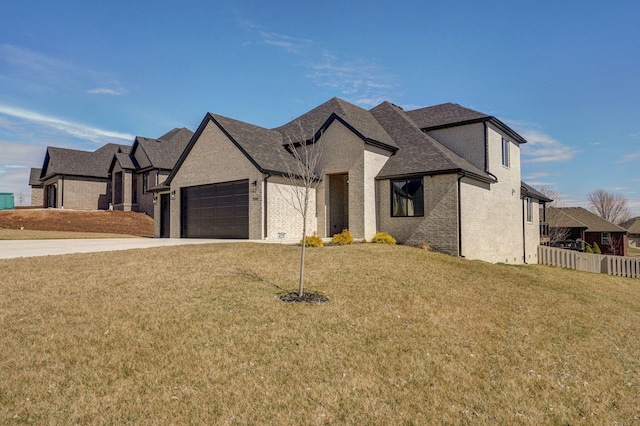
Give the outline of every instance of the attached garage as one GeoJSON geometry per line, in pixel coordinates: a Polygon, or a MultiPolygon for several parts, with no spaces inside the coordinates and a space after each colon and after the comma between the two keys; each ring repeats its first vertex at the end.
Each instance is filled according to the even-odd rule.
{"type": "Polygon", "coordinates": [[[187,238],[208,238],[249,239],[249,180],[237,181],[181,188],[181,236],[187,238]]]}

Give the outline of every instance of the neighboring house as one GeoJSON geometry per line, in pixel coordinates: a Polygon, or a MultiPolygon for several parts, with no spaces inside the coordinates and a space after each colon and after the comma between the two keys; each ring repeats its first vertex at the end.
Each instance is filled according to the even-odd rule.
{"type": "Polygon", "coordinates": [[[521,182],[519,145],[527,141],[496,118],[452,103],[408,111],[386,101],[368,111],[336,97],[281,127],[268,129],[210,113],[206,115],[164,184],[154,188],[156,236],[171,237],[274,239],[282,232],[289,238],[298,238],[302,228],[301,217],[286,200],[296,188],[282,177],[295,168],[295,158],[286,150],[288,143],[307,144],[311,150],[321,150],[321,165],[314,171],[322,180],[312,196],[307,230],[327,238],[347,227],[357,239],[369,239],[378,231],[388,232],[403,243],[418,244],[424,241],[439,251],[472,259],[510,263],[537,262],[537,249],[540,239],[540,205],[549,200],[521,182]]]}
{"type": "Polygon", "coordinates": [[[626,256],[628,243],[627,238],[627,230],[606,220],[595,214],[581,207],[565,207],[561,208],[553,207],[549,207],[549,227],[556,228],[566,229],[566,240],[575,241],[579,239],[584,241],[589,244],[597,243],[602,253],[626,256]]]}
{"type": "Polygon", "coordinates": [[[534,188],[522,181],[521,194],[523,201],[523,210],[525,217],[525,222],[530,223],[534,215],[532,212],[536,207],[539,207],[538,215],[539,219],[539,227],[540,245],[549,245],[550,241],[550,236],[549,225],[547,219],[547,210],[546,203],[551,203],[553,200],[534,188]]]}
{"type": "Polygon", "coordinates": [[[48,147],[46,153],[39,181],[43,184],[43,207],[79,209],[108,209],[111,201],[111,185],[109,173],[110,165],[115,154],[129,151],[129,147],[115,144],[107,144],[93,152],[53,147],[48,147]]]}
{"type": "Polygon", "coordinates": [[[43,169],[35,168],[31,168],[30,173],[29,184],[31,187],[31,206],[43,207],[44,199],[43,189],[44,187],[43,183],[39,180],[43,169]]]}
{"type": "Polygon", "coordinates": [[[187,128],[177,128],[156,139],[146,138],[140,136],[136,137],[132,146],[128,152],[122,152],[114,154],[109,171],[113,189],[111,202],[114,209],[129,211],[143,212],[153,217],[154,211],[154,197],[150,190],[166,180],[194,133],[187,128]]]}
{"type": "Polygon", "coordinates": [[[620,226],[628,231],[628,235],[629,247],[640,248],[640,216],[634,218],[620,224],[620,226]]]}

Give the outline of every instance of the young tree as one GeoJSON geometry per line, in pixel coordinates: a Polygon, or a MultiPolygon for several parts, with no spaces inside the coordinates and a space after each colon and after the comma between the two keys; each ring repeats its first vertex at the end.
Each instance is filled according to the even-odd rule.
{"type": "Polygon", "coordinates": [[[553,200],[553,201],[547,204],[548,209],[546,211],[546,221],[550,224],[549,231],[550,244],[552,245],[557,242],[566,240],[569,236],[570,232],[569,228],[556,227],[552,226],[554,223],[558,223],[560,218],[563,213],[555,208],[561,208],[566,206],[565,203],[560,194],[549,186],[540,186],[535,188],[544,195],[553,200]]]}
{"type": "Polygon", "coordinates": [[[600,188],[590,192],[588,196],[589,203],[592,211],[606,220],[616,224],[619,224],[627,220],[631,219],[632,215],[627,198],[620,194],[614,194],[605,190],[600,188]]]}
{"type": "MultiPolygon", "coordinates": [[[[306,242],[309,207],[313,194],[320,183],[324,173],[321,169],[322,147],[315,143],[316,137],[306,142],[302,136],[303,142],[297,143],[290,137],[287,149],[296,160],[291,166],[291,162],[287,162],[287,172],[284,177],[286,184],[286,190],[277,187],[280,192],[288,203],[301,215],[302,221],[301,244],[299,276],[298,297],[304,297],[304,277],[306,242]]],[[[304,135],[303,129],[300,127],[300,134],[304,135]]]]}

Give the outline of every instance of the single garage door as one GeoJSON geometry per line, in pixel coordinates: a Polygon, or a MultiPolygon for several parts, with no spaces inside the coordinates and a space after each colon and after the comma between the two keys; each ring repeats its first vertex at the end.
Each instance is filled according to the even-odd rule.
{"type": "Polygon", "coordinates": [[[249,239],[249,197],[248,180],[238,181],[183,188],[181,190],[181,209],[182,237],[189,238],[222,238],[249,239]]]}

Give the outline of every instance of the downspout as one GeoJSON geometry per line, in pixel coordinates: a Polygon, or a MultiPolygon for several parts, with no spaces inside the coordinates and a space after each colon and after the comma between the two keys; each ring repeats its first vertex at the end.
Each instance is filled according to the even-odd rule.
{"type": "Polygon", "coordinates": [[[60,191],[61,193],[60,195],[61,209],[64,209],[64,175],[62,175],[61,180],[61,184],[62,190],[60,191]]]}
{"type": "Polygon", "coordinates": [[[267,223],[268,219],[267,206],[268,208],[267,199],[267,180],[272,176],[271,173],[266,173],[263,179],[263,224],[264,240],[268,239],[268,227],[267,223]]]}
{"type": "Polygon", "coordinates": [[[462,252],[462,224],[461,201],[461,180],[465,175],[463,172],[458,174],[457,185],[458,207],[458,253],[459,257],[465,258],[462,252]]]}
{"type": "Polygon", "coordinates": [[[523,263],[527,265],[526,256],[526,207],[525,198],[522,198],[522,228],[523,248],[523,263]]]}

